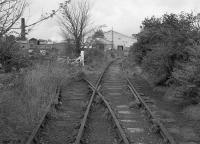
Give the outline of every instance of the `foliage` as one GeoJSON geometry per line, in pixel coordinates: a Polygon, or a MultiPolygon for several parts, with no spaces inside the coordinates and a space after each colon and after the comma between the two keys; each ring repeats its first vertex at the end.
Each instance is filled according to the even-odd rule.
{"type": "Polygon", "coordinates": [[[200,82],[200,46],[195,46],[191,47],[188,47],[188,52],[190,56],[190,57],[187,63],[181,63],[179,64],[179,68],[174,69],[173,73],[172,71],[172,76],[177,85],[178,89],[182,94],[185,99],[190,102],[195,104],[200,102],[200,96],[199,98],[200,90],[199,92],[200,82]]]}
{"type": "Polygon", "coordinates": [[[64,48],[65,56],[68,57],[72,58],[76,56],[76,54],[73,54],[76,52],[74,50],[76,46],[75,45],[74,41],[71,39],[67,39],[67,43],[65,45],[65,50],[64,48]]]}
{"type": "Polygon", "coordinates": [[[104,33],[101,29],[97,29],[99,30],[96,30],[94,34],[90,37],[88,38],[87,42],[87,46],[90,47],[98,49],[104,50],[105,45],[104,38],[104,33]]]}
{"type": "Polygon", "coordinates": [[[5,39],[0,41],[0,62],[3,66],[4,67],[6,72],[10,72],[14,67],[17,71],[18,70],[21,68],[27,67],[30,63],[30,61],[28,59],[28,55],[23,49],[19,47],[21,46],[15,41],[15,37],[13,36],[6,36],[5,39]]]}
{"type": "Polygon", "coordinates": [[[85,52],[85,59],[86,63],[91,63],[96,59],[98,59],[100,62],[104,57],[104,51],[103,51],[99,49],[94,48],[90,49],[86,49],[88,50],[85,52]]]}
{"type": "Polygon", "coordinates": [[[107,62],[105,53],[103,52],[105,51],[95,48],[90,48],[92,49],[87,49],[85,52],[85,64],[96,70],[98,70],[100,68],[104,67],[104,63],[106,63],[107,62]]]}
{"type": "Polygon", "coordinates": [[[132,47],[129,54],[129,59],[139,64],[143,67],[145,71],[149,73],[155,85],[159,85],[176,86],[180,91],[185,98],[188,98],[193,101],[197,101],[199,93],[199,78],[200,62],[199,55],[200,57],[199,49],[200,29],[199,24],[200,20],[199,18],[199,14],[195,15],[192,13],[185,13],[183,12],[179,14],[164,14],[162,17],[158,18],[155,17],[147,18],[142,22],[141,30],[136,36],[138,41],[132,47]]]}
{"type": "Polygon", "coordinates": [[[98,38],[104,38],[104,32],[100,29],[98,30],[94,33],[92,37],[93,39],[98,38]]]}
{"type": "Polygon", "coordinates": [[[198,27],[196,24],[198,17],[192,14],[182,13],[178,15],[174,14],[165,14],[160,18],[155,18],[154,16],[150,18],[146,18],[142,23],[142,27],[141,32],[137,34],[137,38],[138,42],[133,46],[129,55],[135,59],[137,63],[142,64],[146,71],[150,72],[153,75],[159,79],[155,80],[155,84],[165,85],[168,80],[171,79],[173,69],[177,67],[176,63],[183,62],[187,62],[189,57],[188,50],[185,48],[199,42],[200,35],[199,34],[198,27]]]}

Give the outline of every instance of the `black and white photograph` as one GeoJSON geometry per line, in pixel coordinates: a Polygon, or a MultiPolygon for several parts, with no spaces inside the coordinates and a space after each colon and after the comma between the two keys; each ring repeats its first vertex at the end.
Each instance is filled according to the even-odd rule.
{"type": "Polygon", "coordinates": [[[200,144],[200,0],[195,0],[0,0],[0,144],[200,144]]]}

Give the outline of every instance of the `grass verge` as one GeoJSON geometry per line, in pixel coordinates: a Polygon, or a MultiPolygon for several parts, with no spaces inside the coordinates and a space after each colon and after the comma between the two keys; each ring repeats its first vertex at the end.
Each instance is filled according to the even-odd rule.
{"type": "Polygon", "coordinates": [[[48,65],[36,65],[35,67],[24,72],[16,75],[14,79],[9,83],[12,83],[12,87],[7,88],[1,91],[0,108],[0,129],[2,130],[0,134],[0,143],[24,143],[24,139],[30,134],[32,130],[39,120],[45,109],[51,102],[55,100],[56,87],[61,86],[66,86],[72,79],[76,77],[80,70],[79,68],[72,67],[62,64],[52,63],[48,65]]]}

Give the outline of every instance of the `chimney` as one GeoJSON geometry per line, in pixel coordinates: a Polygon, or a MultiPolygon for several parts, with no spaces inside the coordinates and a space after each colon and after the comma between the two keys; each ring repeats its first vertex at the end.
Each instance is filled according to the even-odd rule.
{"type": "Polygon", "coordinates": [[[26,36],[25,25],[25,18],[21,18],[21,40],[26,40],[26,36]]]}

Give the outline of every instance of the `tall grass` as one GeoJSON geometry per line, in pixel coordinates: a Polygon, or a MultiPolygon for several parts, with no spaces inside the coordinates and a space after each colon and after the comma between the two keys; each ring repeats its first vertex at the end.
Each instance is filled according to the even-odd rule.
{"type": "Polygon", "coordinates": [[[29,135],[34,126],[36,125],[47,106],[53,101],[55,100],[56,90],[57,87],[67,85],[71,80],[71,75],[80,71],[75,68],[71,68],[66,65],[61,65],[55,63],[48,65],[37,65],[33,68],[23,73],[18,75],[13,82],[14,84],[13,88],[7,89],[7,91],[2,92],[0,110],[0,129],[4,130],[0,134],[0,143],[7,142],[16,142],[16,140],[21,140],[23,143],[24,138],[29,135]]]}

